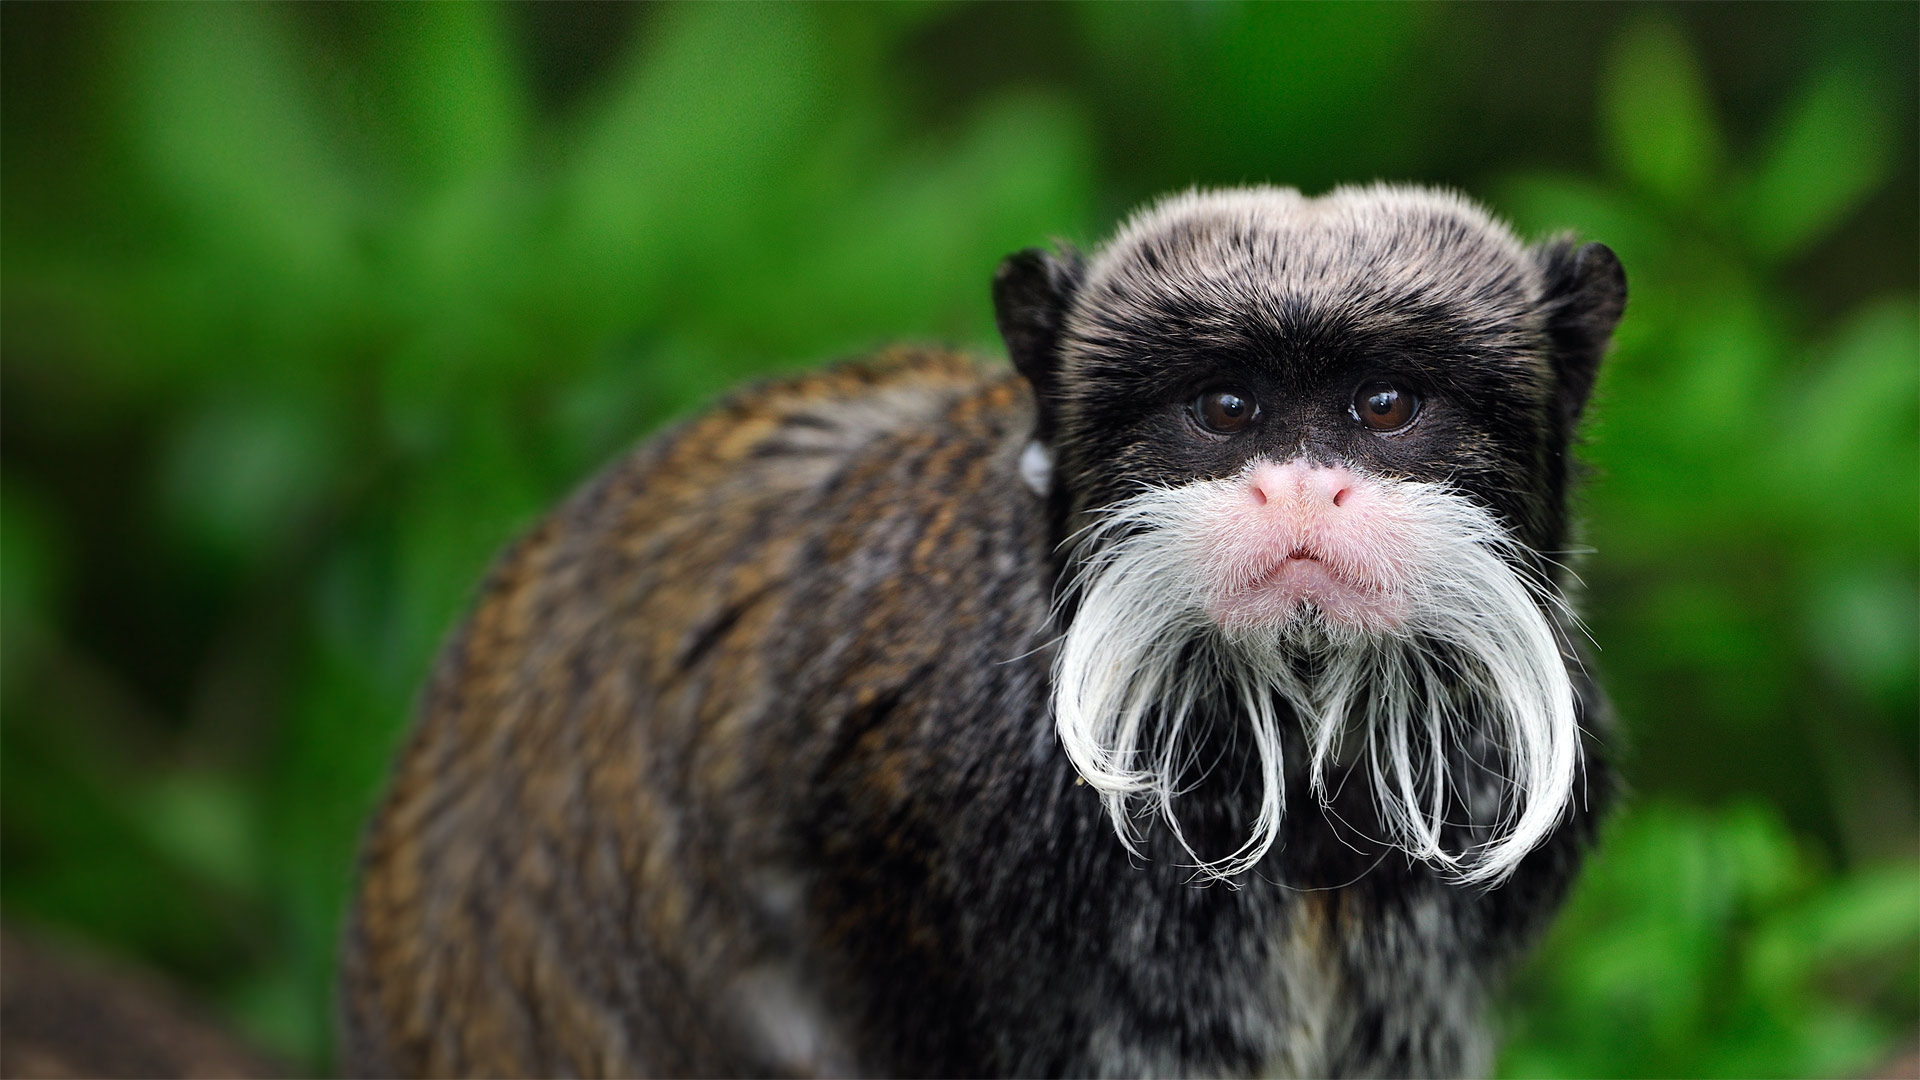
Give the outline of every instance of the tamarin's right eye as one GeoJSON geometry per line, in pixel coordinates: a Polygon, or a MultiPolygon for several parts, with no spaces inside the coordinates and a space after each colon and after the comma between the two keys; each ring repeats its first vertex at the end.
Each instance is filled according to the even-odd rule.
{"type": "Polygon", "coordinates": [[[1203,427],[1220,434],[1234,434],[1247,428],[1259,411],[1251,396],[1232,389],[1218,389],[1203,393],[1194,401],[1194,414],[1203,427]]]}

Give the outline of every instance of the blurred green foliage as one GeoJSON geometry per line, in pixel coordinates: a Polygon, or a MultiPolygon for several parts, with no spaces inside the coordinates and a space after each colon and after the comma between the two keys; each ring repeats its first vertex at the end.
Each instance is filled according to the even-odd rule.
{"type": "Polygon", "coordinates": [[[3,7],[0,370],[0,896],[10,917],[66,928],[186,978],[263,1041],[316,1066],[328,1059],[331,962],[356,839],[429,661],[494,549],[624,446],[745,378],[908,337],[994,349],[985,284],[999,255],[1057,236],[1089,243],[1136,202],[1172,187],[1268,180],[1316,189],[1381,176],[1464,186],[1535,235],[1568,227],[1614,246],[1629,269],[1633,298],[1586,431],[1589,608],[1633,794],[1562,920],[1508,1002],[1508,1075],[1830,1075],[1869,1068],[1911,1036],[1920,995],[1915,790],[1920,751],[1920,362],[1913,6],[833,6],[45,6],[3,7]]]}

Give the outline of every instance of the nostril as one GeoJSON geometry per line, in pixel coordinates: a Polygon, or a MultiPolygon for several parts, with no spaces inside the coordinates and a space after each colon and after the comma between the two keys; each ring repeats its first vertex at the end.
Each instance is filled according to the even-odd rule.
{"type": "Polygon", "coordinates": [[[1343,486],[1333,496],[1332,502],[1337,507],[1342,507],[1351,493],[1351,488],[1343,486]]]}
{"type": "Polygon", "coordinates": [[[1268,502],[1268,498],[1262,487],[1258,484],[1253,484],[1250,488],[1253,500],[1257,506],[1263,506],[1268,502]]]}

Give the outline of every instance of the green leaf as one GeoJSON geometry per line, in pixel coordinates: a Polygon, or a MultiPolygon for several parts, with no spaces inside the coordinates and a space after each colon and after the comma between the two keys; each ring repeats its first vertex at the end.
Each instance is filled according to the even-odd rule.
{"type": "Polygon", "coordinates": [[[61,596],[67,569],[58,554],[62,546],[54,542],[55,531],[40,500],[29,497],[10,481],[0,485],[0,694],[12,689],[35,654],[49,618],[61,596]]]}
{"type": "Polygon", "coordinates": [[[1799,513],[1809,536],[1830,535],[1835,506],[1846,506],[1848,543],[1857,543],[1864,526],[1903,545],[1907,559],[1912,558],[1920,514],[1913,492],[1920,486],[1920,338],[1920,313],[1911,299],[1896,299],[1865,306],[1852,315],[1818,365],[1781,389],[1778,425],[1779,437],[1768,444],[1768,456],[1784,503],[1799,513]]]}
{"type": "Polygon", "coordinates": [[[299,370],[340,357],[339,343],[365,318],[368,302],[367,177],[340,161],[341,130],[316,106],[299,45],[287,26],[289,8],[209,4],[133,8],[119,23],[121,114],[117,116],[132,153],[124,182],[162,211],[141,218],[133,235],[148,258],[107,265],[128,284],[117,329],[136,360],[160,369],[219,379],[299,370]]]}
{"type": "Polygon", "coordinates": [[[877,337],[905,336],[951,340],[992,340],[988,284],[993,268],[1005,253],[1083,230],[1090,211],[1093,148],[1083,116],[1049,96],[1013,95],[986,103],[951,137],[877,176],[857,177],[853,191],[818,192],[789,242],[712,277],[702,312],[717,339],[789,355],[831,345],[864,349],[877,337]]]}
{"type": "Polygon", "coordinates": [[[164,776],[146,788],[136,802],[136,818],[161,855],[235,893],[250,895],[257,891],[263,874],[255,830],[258,823],[257,808],[244,786],[231,777],[208,773],[178,773],[164,776]]]}
{"type": "Polygon", "coordinates": [[[241,558],[265,556],[292,537],[291,531],[318,501],[340,459],[322,403],[310,398],[301,402],[264,397],[231,395],[203,405],[180,425],[162,453],[158,479],[163,515],[180,536],[213,553],[241,558]]]}
{"type": "Polygon", "coordinates": [[[1612,822],[1558,924],[1524,970],[1508,1001],[1512,1039],[1502,1057],[1502,1076],[1719,1076],[1856,1074],[1891,1049],[1901,1032],[1880,1018],[1886,1014],[1828,978],[1867,964],[1912,983],[1915,938],[1920,936],[1920,889],[1912,864],[1884,865],[1825,881],[1774,811],[1757,806],[1718,810],[1655,803],[1633,808],[1612,822]]]}
{"type": "Polygon", "coordinates": [[[692,251],[752,235],[758,209],[777,204],[794,158],[809,145],[829,111],[837,78],[814,11],[796,5],[742,6],[682,5],[663,9],[642,53],[583,134],[562,186],[560,216],[553,231],[561,301],[598,326],[641,322],[662,303],[662,286],[692,251]]]}
{"type": "Polygon", "coordinates": [[[1920,940],[1920,865],[1901,863],[1871,869],[1829,888],[1808,903],[1784,912],[1767,923],[1757,937],[1750,975],[1754,985],[1772,994],[1803,985],[1820,969],[1890,958],[1903,948],[1909,957],[1920,940]]]}
{"type": "Polygon", "coordinates": [[[1875,95],[1857,69],[1842,65],[1827,70],[1804,91],[1781,118],[1769,141],[1768,149],[1744,199],[1741,224],[1755,251],[1771,260],[1793,255],[1825,235],[1886,180],[1892,167],[1894,126],[1885,98],[1875,95]]]}
{"type": "Polygon", "coordinates": [[[1665,15],[1649,14],[1634,21],[1613,46],[1602,90],[1602,122],[1608,151],[1616,168],[1645,191],[1675,208],[1694,208],[1709,198],[1722,170],[1724,150],[1705,82],[1691,46],[1681,29],[1665,15]]]}
{"type": "Polygon", "coordinates": [[[524,135],[528,105],[510,40],[509,9],[500,5],[455,1],[399,8],[394,15],[404,19],[404,28],[396,37],[394,68],[398,81],[395,109],[404,138],[401,151],[429,184],[458,183],[502,166],[518,150],[524,135]]]}
{"type": "Polygon", "coordinates": [[[300,70],[274,9],[249,5],[157,5],[126,21],[128,117],[137,150],[150,174],[190,216],[197,237],[220,248],[247,253],[269,282],[329,276],[350,259],[348,227],[355,208],[353,188],[326,146],[321,123],[296,77],[300,70]]]}

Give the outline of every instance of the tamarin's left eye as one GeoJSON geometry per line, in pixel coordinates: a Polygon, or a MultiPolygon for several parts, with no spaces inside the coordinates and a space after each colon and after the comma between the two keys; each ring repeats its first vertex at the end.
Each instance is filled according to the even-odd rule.
{"type": "Polygon", "coordinates": [[[1374,432],[1389,433],[1407,427],[1418,413],[1421,401],[1417,393],[1384,381],[1376,381],[1361,385],[1351,404],[1351,414],[1365,426],[1374,432]]]}
{"type": "Polygon", "coordinates": [[[1257,414],[1257,406],[1251,396],[1232,389],[1218,389],[1201,394],[1195,401],[1193,407],[1196,418],[1206,429],[1222,434],[1232,434],[1244,430],[1257,414]]]}

